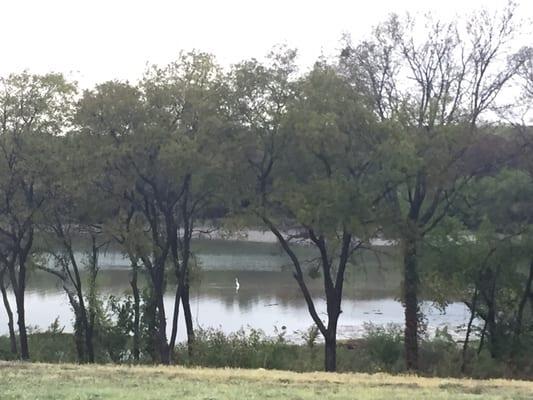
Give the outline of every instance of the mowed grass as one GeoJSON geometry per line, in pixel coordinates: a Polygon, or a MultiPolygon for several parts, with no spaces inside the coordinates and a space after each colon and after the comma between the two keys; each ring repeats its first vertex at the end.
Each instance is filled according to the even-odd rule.
{"type": "Polygon", "coordinates": [[[475,381],[470,380],[424,378],[413,376],[403,376],[351,374],[301,373],[280,371],[194,368],[172,367],[143,367],[88,365],[0,362],[0,400],[21,399],[41,400],[48,399],[110,400],[127,399],[189,399],[216,400],[236,399],[240,400],[263,399],[318,399],[322,400],[337,399],[388,399],[533,399],[533,382],[498,380],[475,381]]]}

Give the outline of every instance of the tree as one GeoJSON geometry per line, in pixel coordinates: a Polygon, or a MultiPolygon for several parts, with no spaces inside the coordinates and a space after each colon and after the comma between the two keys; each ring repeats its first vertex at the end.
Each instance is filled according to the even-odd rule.
{"type": "Polygon", "coordinates": [[[46,204],[42,207],[45,215],[41,218],[39,226],[44,234],[44,247],[42,251],[45,255],[45,262],[38,267],[58,277],[67,295],[75,316],[74,332],[79,362],[95,363],[95,336],[97,332],[99,306],[96,283],[99,269],[98,260],[100,251],[109,241],[103,235],[102,226],[112,215],[112,204],[98,189],[96,172],[94,166],[94,154],[87,152],[87,143],[82,141],[80,136],[70,134],[52,140],[51,152],[48,161],[48,168],[40,174],[48,176],[49,184],[46,191],[46,204]],[[80,240],[89,239],[90,245],[84,257],[81,261],[76,255],[80,250],[80,240]],[[89,274],[86,282],[81,278],[84,268],[89,274]],[[80,181],[79,176],[85,177],[80,181]]]}
{"type": "Polygon", "coordinates": [[[523,354],[527,354],[533,318],[532,298],[533,269],[531,247],[531,216],[529,210],[531,194],[531,177],[524,171],[506,166],[488,176],[478,177],[464,194],[463,200],[456,205],[453,216],[446,218],[441,225],[428,236],[421,250],[424,262],[433,267],[423,271],[432,278],[427,280],[430,295],[444,305],[451,298],[461,299],[470,310],[471,314],[467,327],[463,348],[462,373],[467,370],[471,354],[468,348],[472,334],[477,331],[480,337],[477,353],[487,348],[492,358],[500,360],[518,360],[523,354]],[[480,326],[476,325],[475,320],[480,320],[480,326]]]}
{"type": "Polygon", "coordinates": [[[478,129],[482,115],[493,107],[498,95],[517,72],[524,61],[521,53],[510,53],[508,47],[513,35],[513,7],[509,6],[500,16],[494,17],[483,11],[468,19],[463,28],[456,22],[445,23],[428,19],[422,27],[409,17],[404,22],[395,15],[376,28],[372,39],[355,45],[348,44],[340,57],[345,74],[351,78],[353,86],[366,94],[367,101],[381,120],[393,124],[396,133],[390,136],[389,156],[384,156],[383,170],[389,170],[389,175],[382,183],[388,194],[382,198],[389,207],[390,220],[386,225],[393,227],[390,233],[400,239],[403,249],[404,278],[403,283],[403,299],[405,310],[405,355],[407,369],[418,369],[419,299],[419,272],[418,253],[425,236],[440,224],[471,179],[481,171],[464,168],[466,157],[482,132],[478,129]],[[506,62],[500,61],[503,55],[508,55],[506,62]]]}
{"type": "MultiPolygon", "coordinates": [[[[154,359],[165,364],[170,363],[170,353],[166,330],[166,313],[163,300],[166,287],[166,268],[170,247],[168,235],[177,235],[177,231],[165,226],[164,212],[173,214],[177,201],[181,196],[180,189],[175,185],[170,174],[172,166],[161,160],[160,151],[168,147],[170,138],[163,133],[149,129],[145,102],[139,89],[121,82],[109,82],[98,86],[92,91],[86,91],[79,105],[76,120],[82,136],[97,143],[102,157],[105,161],[100,172],[102,176],[101,185],[102,190],[115,200],[117,213],[110,230],[132,262],[133,281],[132,286],[137,289],[137,262],[142,262],[150,280],[148,305],[145,311],[151,343],[147,349],[154,359]],[[132,230],[138,235],[129,235],[132,230]]],[[[138,302],[135,307],[140,308],[138,302]]]]}
{"type": "Polygon", "coordinates": [[[46,163],[44,154],[37,149],[45,148],[46,140],[62,132],[66,125],[71,103],[71,97],[75,90],[74,86],[66,82],[62,75],[52,74],[39,76],[23,73],[18,75],[11,75],[0,80],[1,91],[0,96],[0,218],[0,261],[6,268],[15,297],[20,343],[20,354],[22,359],[29,359],[24,302],[28,262],[32,250],[36,219],[45,201],[44,188],[48,182],[43,180],[41,174],[46,163]]]}
{"type": "Polygon", "coordinates": [[[133,342],[132,351],[134,360],[139,361],[141,350],[141,290],[138,283],[142,254],[150,254],[146,244],[146,237],[143,225],[144,221],[137,213],[137,209],[127,198],[134,176],[120,162],[121,158],[130,136],[137,134],[146,122],[146,114],[139,89],[126,83],[118,82],[108,82],[97,86],[93,91],[86,91],[78,105],[76,120],[79,130],[75,139],[81,148],[92,148],[102,161],[92,172],[93,181],[92,190],[99,192],[101,197],[107,199],[108,208],[112,214],[103,221],[103,230],[109,237],[114,239],[131,263],[130,284],[133,296],[133,342]]]}
{"type": "Polygon", "coordinates": [[[340,316],[345,273],[353,253],[364,245],[372,235],[372,200],[374,193],[368,179],[379,139],[373,115],[367,111],[358,95],[337,72],[335,68],[323,61],[317,62],[312,72],[298,83],[290,81],[293,68],[294,53],[288,52],[271,55],[272,66],[265,66],[253,61],[241,64],[233,72],[234,94],[245,145],[243,165],[248,164],[246,187],[250,188],[245,202],[246,210],[257,218],[273,233],[292,262],[295,279],[307,304],[310,315],[325,340],[325,371],[336,371],[336,341],[338,320],[340,316]],[[326,302],[327,322],[322,321],[306,282],[306,272],[323,279],[326,302]],[[311,263],[298,257],[291,244],[295,240],[303,240],[315,246],[318,256],[311,263]]]}
{"type": "MultiPolygon", "coordinates": [[[[160,157],[165,162],[170,161],[169,177],[178,188],[179,195],[172,204],[165,204],[158,200],[157,204],[163,216],[169,242],[170,260],[173,266],[177,283],[170,341],[170,347],[173,352],[177,336],[178,311],[181,300],[187,332],[189,352],[191,354],[194,342],[194,331],[189,297],[190,279],[191,242],[196,221],[209,206],[215,195],[215,188],[222,183],[223,169],[223,159],[220,149],[224,142],[227,126],[224,110],[224,99],[225,87],[222,80],[223,76],[213,57],[209,54],[192,52],[188,54],[182,54],[177,62],[172,63],[163,68],[153,68],[146,76],[142,85],[145,94],[150,128],[168,138],[167,147],[161,150],[160,157]]],[[[160,189],[154,184],[148,184],[148,191],[157,198],[160,189]]]]}
{"type": "Polygon", "coordinates": [[[217,181],[222,171],[218,163],[223,126],[220,118],[222,106],[220,72],[212,57],[202,53],[182,54],[178,61],[161,68],[155,67],[149,70],[138,89],[116,82],[99,86],[93,92],[86,92],[79,109],[78,120],[83,132],[100,138],[104,146],[107,177],[101,187],[116,199],[119,211],[113,227],[114,235],[130,257],[134,271],[140,261],[150,279],[150,296],[147,312],[153,315],[152,333],[160,362],[167,363],[171,361],[176,340],[179,307],[183,307],[190,351],[194,343],[193,322],[189,299],[191,244],[195,222],[212,200],[217,181]],[[163,300],[168,281],[168,269],[172,270],[176,282],[170,341],[167,337],[167,314],[163,300]]]}

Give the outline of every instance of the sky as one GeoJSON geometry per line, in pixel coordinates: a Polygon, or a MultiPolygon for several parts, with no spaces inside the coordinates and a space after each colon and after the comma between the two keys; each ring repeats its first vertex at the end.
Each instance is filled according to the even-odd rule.
{"type": "MultiPolygon", "coordinates": [[[[104,81],[114,79],[134,81],[141,77],[148,64],[165,64],[177,58],[179,51],[200,50],[215,54],[221,64],[227,66],[251,57],[262,58],[276,43],[298,48],[300,65],[304,68],[311,65],[322,54],[326,55],[336,54],[342,33],[349,33],[355,41],[368,34],[373,26],[382,21],[392,12],[403,14],[408,11],[413,14],[430,12],[435,15],[450,18],[484,7],[496,10],[504,7],[508,0],[371,0],[363,1],[351,0],[188,0],[0,0],[0,35],[2,42],[0,49],[0,76],[26,69],[33,73],[62,72],[85,88],[104,81]]],[[[525,19],[533,19],[533,0],[519,0],[519,15],[525,19]]]]}

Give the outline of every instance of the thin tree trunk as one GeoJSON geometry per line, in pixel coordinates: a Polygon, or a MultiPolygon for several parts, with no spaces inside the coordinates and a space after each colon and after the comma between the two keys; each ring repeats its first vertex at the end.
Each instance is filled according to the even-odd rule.
{"type": "Polygon", "coordinates": [[[143,316],[146,322],[147,328],[147,338],[150,344],[147,349],[153,362],[155,363],[159,362],[159,339],[157,331],[157,301],[155,295],[155,290],[152,281],[149,290],[150,290],[143,316]]]}
{"type": "Polygon", "coordinates": [[[344,230],[343,235],[340,258],[335,281],[332,277],[332,267],[325,238],[321,235],[317,236],[312,229],[308,229],[309,237],[319,250],[321,255],[321,264],[323,275],[327,307],[328,323],[327,328],[318,315],[312,298],[304,279],[302,268],[299,259],[290,247],[288,242],[274,224],[266,216],[261,215],[262,219],[276,237],[284,250],[291,260],[295,270],[293,274],[301,290],[308,307],[309,312],[318,329],[325,339],[325,371],[330,372],[336,371],[336,338],[338,319],[341,313],[341,305],[344,276],[347,263],[352,250],[350,250],[352,236],[344,230]]]}
{"type": "Polygon", "coordinates": [[[166,317],[164,303],[164,271],[163,266],[159,265],[156,274],[156,281],[154,287],[157,311],[157,342],[161,364],[170,365],[170,350],[166,334],[166,317]]]}
{"type": "Polygon", "coordinates": [[[530,295],[532,287],[533,281],[533,260],[530,263],[528,276],[523,294],[518,308],[513,335],[512,352],[512,357],[516,356],[519,349],[520,336],[522,331],[522,327],[523,315],[527,301],[530,295]]]}
{"type": "Polygon", "coordinates": [[[91,249],[89,267],[88,299],[88,308],[87,312],[88,316],[88,322],[86,326],[86,331],[85,335],[87,350],[87,359],[90,364],[95,362],[94,336],[94,332],[97,309],[97,293],[96,282],[98,271],[98,266],[99,246],[97,246],[96,237],[94,233],[91,233],[91,249]]]}
{"type": "Polygon", "coordinates": [[[167,257],[158,258],[154,251],[152,255],[155,262],[153,264],[149,257],[141,256],[141,260],[149,273],[150,277],[150,293],[148,298],[144,316],[147,321],[148,327],[148,334],[151,344],[149,351],[153,361],[161,363],[169,362],[168,352],[166,340],[166,321],[163,298],[164,292],[164,261],[167,257]]]}
{"type": "Polygon", "coordinates": [[[480,341],[477,352],[478,356],[480,354],[483,348],[485,340],[486,333],[487,327],[487,321],[485,320],[483,328],[481,334],[480,341]]]}
{"type": "MultiPolygon", "coordinates": [[[[19,259],[18,283],[17,290],[14,290],[17,307],[20,347],[22,360],[30,360],[27,332],[25,320],[25,292],[26,286],[27,264],[26,266],[27,259],[32,247],[34,231],[32,227],[27,232],[26,242],[23,245],[23,237],[19,242],[17,251],[19,259]]],[[[14,282],[12,282],[12,286],[14,289],[14,282]]]]}
{"type": "Polygon", "coordinates": [[[80,332],[78,340],[81,340],[84,344],[84,346],[82,362],[94,363],[94,353],[92,345],[92,334],[90,328],[90,323],[88,315],[88,312],[83,294],[81,279],[77,263],[75,260],[73,251],[71,246],[68,246],[65,241],[65,247],[69,254],[71,264],[73,269],[74,275],[69,274],[72,283],[75,289],[75,293],[77,300],[72,299],[76,305],[77,303],[77,312],[74,312],[78,315],[80,332]]]}
{"type": "Polygon", "coordinates": [[[194,339],[195,341],[193,322],[191,309],[190,304],[190,289],[189,285],[185,282],[184,288],[182,292],[182,302],[187,333],[188,351],[189,356],[190,360],[193,356],[194,339]]]}
{"type": "Polygon", "coordinates": [[[419,312],[418,293],[418,280],[416,250],[417,241],[413,238],[407,238],[404,244],[404,296],[405,318],[404,345],[405,347],[405,360],[407,370],[418,370],[418,316],[419,312]]]}
{"type": "MultiPolygon", "coordinates": [[[[171,338],[170,339],[169,345],[172,357],[174,359],[175,353],[174,355],[175,346],[177,338],[178,328],[179,311],[182,289],[183,287],[181,282],[181,278],[178,278],[178,283],[176,289],[174,301],[174,308],[172,324],[171,338]]],[[[176,360],[173,360],[175,363],[176,360]]]]}
{"type": "Polygon", "coordinates": [[[182,205],[182,216],[184,224],[183,244],[182,255],[182,265],[181,272],[183,281],[183,287],[181,291],[181,296],[184,313],[184,317],[187,334],[187,344],[189,359],[193,358],[194,335],[194,331],[192,315],[190,304],[190,290],[189,273],[190,247],[192,235],[194,213],[188,208],[189,200],[189,193],[191,182],[191,175],[189,174],[186,179],[186,184],[184,187],[184,195],[182,205]]]}
{"type": "Polygon", "coordinates": [[[292,262],[295,270],[293,276],[297,282],[303,295],[307,305],[309,313],[323,336],[326,337],[326,328],[319,316],[316,309],[311,295],[305,281],[300,261],[281,233],[272,222],[265,215],[259,215],[271,231],[277,238],[280,244],[292,262]]]}
{"type": "Polygon", "coordinates": [[[16,253],[20,256],[19,263],[19,269],[17,274],[15,265],[16,261],[15,255],[7,267],[12,289],[14,294],[17,314],[17,323],[19,330],[20,356],[22,360],[29,360],[29,351],[26,326],[25,321],[25,312],[24,299],[25,291],[26,269],[23,255],[20,254],[21,249],[16,253]]]}
{"type": "Polygon", "coordinates": [[[158,302],[158,336],[160,359],[161,363],[165,365],[170,365],[170,349],[167,341],[166,330],[166,318],[163,304],[162,295],[161,298],[158,302]]]}
{"type": "Polygon", "coordinates": [[[87,315],[87,310],[83,299],[78,292],[78,300],[80,327],[81,331],[80,334],[80,338],[84,344],[83,358],[83,362],[92,363],[94,362],[94,354],[92,351],[92,338],[90,333],[88,316],[87,315]]]}
{"type": "Polygon", "coordinates": [[[75,318],[74,327],[74,338],[78,361],[80,363],[84,363],[85,361],[84,326],[84,322],[82,316],[81,308],[79,303],[76,299],[76,293],[70,291],[67,286],[66,278],[62,276],[63,282],[63,287],[66,293],[74,313],[75,318]]]}
{"type": "Polygon", "coordinates": [[[470,308],[471,309],[471,313],[467,327],[464,343],[463,342],[462,356],[461,373],[465,373],[466,369],[469,340],[476,311],[478,297],[479,293],[477,283],[475,289],[473,296],[470,308]]]}
{"type": "Polygon", "coordinates": [[[498,342],[496,328],[495,314],[495,310],[493,306],[489,306],[488,315],[487,327],[489,343],[489,348],[491,356],[494,359],[498,358],[499,353],[498,348],[498,342]]]}
{"type": "Polygon", "coordinates": [[[140,357],[140,295],[138,287],[138,267],[136,263],[132,263],[132,275],[130,283],[132,290],[134,302],[134,313],[133,336],[133,350],[132,348],[134,362],[138,362],[140,357]]]}
{"type": "Polygon", "coordinates": [[[83,321],[80,314],[79,308],[74,310],[74,342],[76,346],[76,353],[78,357],[78,363],[85,363],[85,342],[83,332],[84,330],[83,325],[83,321]]]}
{"type": "Polygon", "coordinates": [[[7,295],[7,291],[4,282],[4,273],[0,274],[0,289],[2,296],[3,302],[8,318],[8,324],[10,343],[10,350],[14,355],[18,356],[17,343],[15,331],[14,326],[14,319],[12,310],[10,305],[8,296],[7,295]]]}
{"type": "Polygon", "coordinates": [[[19,335],[21,354],[21,360],[29,360],[29,350],[27,334],[25,319],[24,292],[25,291],[18,291],[19,293],[15,295],[16,299],[17,311],[18,318],[17,323],[19,330],[19,335]]]}
{"type": "Polygon", "coordinates": [[[17,315],[17,323],[19,330],[20,354],[22,360],[29,360],[29,351],[27,333],[25,321],[25,308],[24,304],[25,284],[26,273],[25,268],[25,264],[22,262],[19,263],[18,275],[15,270],[15,261],[8,266],[8,270],[15,299],[17,315]]]}
{"type": "Polygon", "coordinates": [[[500,356],[501,352],[501,345],[500,347],[501,339],[498,333],[496,318],[496,295],[497,281],[501,268],[501,264],[499,264],[492,277],[492,281],[489,294],[485,296],[485,300],[488,308],[487,313],[486,326],[488,334],[489,343],[489,347],[490,353],[492,358],[496,359],[500,356]]]}

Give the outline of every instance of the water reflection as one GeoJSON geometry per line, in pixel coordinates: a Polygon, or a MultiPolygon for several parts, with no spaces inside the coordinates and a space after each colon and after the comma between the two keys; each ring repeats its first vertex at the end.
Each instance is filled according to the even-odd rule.
{"type": "MultiPolygon", "coordinates": [[[[212,241],[195,241],[194,251],[202,268],[191,288],[191,303],[194,320],[197,326],[221,328],[226,332],[231,332],[247,326],[262,329],[269,334],[273,334],[276,327],[286,326],[291,338],[296,339],[302,335],[296,332],[306,330],[312,323],[306,305],[292,276],[288,261],[277,245],[261,243],[212,241]],[[240,281],[240,289],[235,291],[235,277],[240,281]]],[[[340,337],[360,336],[364,323],[371,322],[376,324],[403,323],[403,306],[396,300],[400,294],[400,274],[395,258],[386,257],[378,259],[372,254],[365,254],[348,271],[340,321],[340,337]]],[[[44,329],[57,317],[66,330],[71,330],[72,314],[68,302],[57,279],[50,274],[34,271],[29,275],[26,301],[28,324],[44,329]]],[[[120,253],[111,249],[99,259],[102,266],[98,279],[100,293],[104,296],[113,295],[118,296],[130,293],[128,262],[120,253]]],[[[430,328],[445,326],[454,329],[467,320],[467,311],[463,305],[456,303],[449,305],[444,315],[427,303],[423,305],[430,328]]],[[[325,317],[325,302],[322,296],[321,280],[308,278],[310,290],[316,300],[317,310],[325,317]]],[[[0,334],[7,334],[7,321],[5,310],[0,310],[0,334]]],[[[300,256],[311,259],[315,256],[310,248],[297,249],[300,256]]],[[[164,299],[169,315],[173,307],[173,298],[170,292],[164,299]]],[[[180,321],[179,339],[184,340],[183,321],[180,321]]],[[[78,257],[84,257],[81,251],[78,257]]]]}

